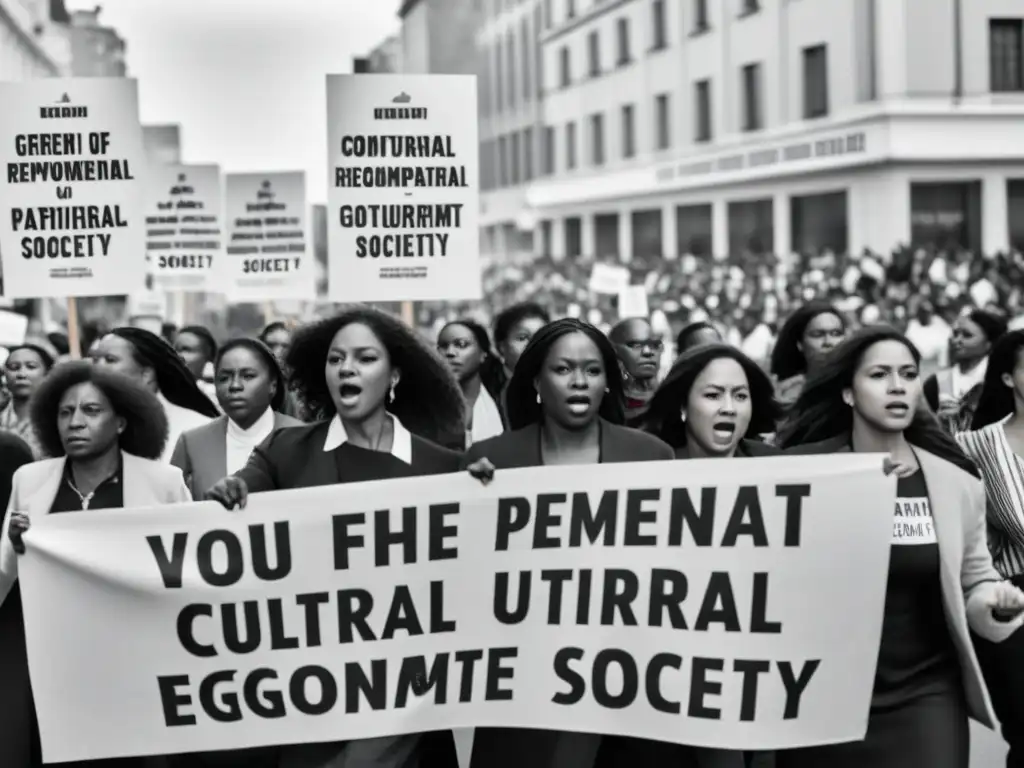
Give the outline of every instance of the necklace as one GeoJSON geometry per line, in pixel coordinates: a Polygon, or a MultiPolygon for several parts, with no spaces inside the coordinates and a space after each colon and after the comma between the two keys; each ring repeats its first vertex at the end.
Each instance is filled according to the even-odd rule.
{"type": "Polygon", "coordinates": [[[75,484],[73,478],[69,472],[68,481],[68,485],[75,493],[79,498],[82,506],[81,510],[88,510],[91,502],[99,488],[107,482],[116,477],[113,475],[102,481],[89,493],[82,493],[75,484]]]}

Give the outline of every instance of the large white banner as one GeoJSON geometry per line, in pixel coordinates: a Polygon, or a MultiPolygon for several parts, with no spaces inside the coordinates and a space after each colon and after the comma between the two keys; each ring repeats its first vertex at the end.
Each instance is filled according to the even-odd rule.
{"type": "Polygon", "coordinates": [[[222,191],[220,170],[218,165],[152,165],[148,171],[146,220],[147,230],[146,250],[154,287],[158,291],[224,292],[222,255],[223,247],[222,191]]]}
{"type": "Polygon", "coordinates": [[[225,216],[227,228],[227,240],[223,291],[235,302],[315,298],[315,271],[313,251],[309,243],[305,180],[305,172],[270,172],[264,173],[228,174],[225,180],[225,216]]]}
{"type": "Polygon", "coordinates": [[[99,511],[39,519],[27,535],[21,573],[31,675],[46,760],[59,761],[358,738],[453,727],[514,726],[619,734],[706,746],[759,750],[862,739],[866,728],[882,619],[896,482],[883,476],[881,455],[840,456],[656,463],[500,471],[487,488],[465,474],[271,493],[253,497],[245,511],[229,512],[209,503],[145,510],[99,511]]]}
{"type": "Polygon", "coordinates": [[[3,291],[8,298],[122,295],[143,289],[145,278],[144,243],[144,187],[145,161],[136,80],[121,78],[40,79],[0,84],[0,162],[4,168],[0,180],[0,250],[3,260],[3,291]]]}
{"type": "Polygon", "coordinates": [[[327,76],[328,151],[328,293],[330,300],[345,302],[478,299],[482,296],[479,250],[479,157],[476,77],[461,75],[358,75],[327,76]]]}

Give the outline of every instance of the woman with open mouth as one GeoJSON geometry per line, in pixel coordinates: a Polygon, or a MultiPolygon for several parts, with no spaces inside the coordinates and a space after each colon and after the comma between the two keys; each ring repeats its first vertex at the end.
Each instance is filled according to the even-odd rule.
{"type": "Polygon", "coordinates": [[[465,443],[460,448],[465,448],[474,443],[501,434],[504,430],[503,418],[498,404],[506,383],[506,378],[501,361],[493,351],[485,328],[473,320],[461,319],[449,323],[442,328],[438,336],[437,346],[439,354],[444,358],[459,383],[466,405],[465,443]]]}
{"type": "MultiPolygon", "coordinates": [[[[285,362],[301,400],[324,420],[317,423],[276,430],[254,450],[246,467],[219,481],[206,495],[229,509],[245,507],[248,494],[275,490],[451,473],[459,470],[461,455],[440,445],[463,435],[464,402],[456,380],[440,357],[400,320],[369,307],[357,306],[299,329],[293,337],[285,362]]],[[[280,768],[329,768],[336,765],[399,768],[419,765],[440,768],[458,768],[451,731],[428,734],[412,734],[352,741],[282,746],[280,768]]]]}
{"type": "MultiPolygon", "coordinates": [[[[758,435],[773,432],[781,410],[775,398],[772,382],[760,367],[735,347],[721,343],[708,342],[691,348],[678,358],[651,400],[641,428],[672,446],[677,459],[761,457],[780,454],[780,450],[757,439],[758,435]]],[[[763,756],[734,751],[677,745],[673,765],[701,768],[740,768],[759,765],[763,756]]]]}
{"type": "MultiPolygon", "coordinates": [[[[622,426],[625,419],[625,396],[615,349],[597,328],[575,319],[559,319],[537,331],[520,357],[508,387],[509,432],[470,446],[463,462],[473,476],[487,484],[497,470],[526,467],[667,460],[673,458],[672,448],[653,436],[622,426]]],[[[476,728],[470,768],[593,768],[600,755],[602,766],[671,765],[661,760],[671,756],[671,745],[590,734],[536,729],[476,728]]]]}
{"type": "MultiPolygon", "coordinates": [[[[88,514],[90,510],[151,507],[192,501],[179,469],[159,462],[167,435],[167,418],[156,396],[135,381],[78,360],[57,365],[39,387],[32,400],[31,419],[42,447],[49,458],[22,466],[13,477],[9,508],[0,539],[0,608],[4,616],[0,637],[0,653],[6,673],[0,691],[0,736],[3,768],[26,768],[42,764],[29,677],[18,576],[18,557],[32,541],[24,538],[34,522],[49,514],[88,514]]],[[[74,764],[142,768],[153,763],[148,758],[126,758],[122,760],[98,760],[74,764]]]]}
{"type": "Polygon", "coordinates": [[[879,652],[867,733],[864,741],[777,752],[776,768],[839,768],[927,766],[931,768],[969,768],[969,716],[993,728],[995,717],[968,630],[994,643],[1004,642],[1024,623],[1024,593],[997,573],[987,546],[985,501],[977,471],[922,402],[919,352],[902,334],[889,327],[865,328],[847,339],[808,380],[780,436],[780,445],[795,454],[822,454],[848,451],[887,454],[898,479],[890,562],[879,652]]]}

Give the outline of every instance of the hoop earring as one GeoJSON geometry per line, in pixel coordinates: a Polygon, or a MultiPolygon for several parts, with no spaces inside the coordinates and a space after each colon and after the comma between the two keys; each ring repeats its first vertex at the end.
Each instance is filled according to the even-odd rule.
{"type": "Polygon", "coordinates": [[[540,393],[538,392],[536,395],[536,401],[538,405],[542,403],[542,401],[540,393]]]}

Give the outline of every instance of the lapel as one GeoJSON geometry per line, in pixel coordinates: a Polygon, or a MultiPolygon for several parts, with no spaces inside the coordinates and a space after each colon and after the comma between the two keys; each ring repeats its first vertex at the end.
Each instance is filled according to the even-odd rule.
{"type": "Polygon", "coordinates": [[[957,474],[939,458],[919,448],[914,448],[915,452],[926,482],[933,521],[941,559],[944,579],[951,579],[950,587],[955,586],[959,590],[963,542],[962,517],[958,505],[962,503],[963,495],[961,486],[957,481],[957,474]]]}
{"type": "MultiPolygon", "coordinates": [[[[153,477],[152,470],[148,461],[122,451],[123,483],[123,508],[150,506],[160,501],[161,485],[158,478],[153,477]]],[[[49,514],[60,486],[66,462],[66,456],[53,460],[45,477],[41,478],[36,490],[27,498],[25,504],[30,516],[40,516],[49,514]]]]}
{"type": "Polygon", "coordinates": [[[142,460],[135,456],[122,451],[123,483],[123,508],[129,508],[149,505],[156,497],[154,482],[142,460]]]}
{"type": "Polygon", "coordinates": [[[41,478],[34,491],[25,499],[24,507],[30,517],[42,516],[49,513],[58,492],[65,468],[66,456],[57,459],[53,459],[48,472],[41,478]]]}
{"type": "Polygon", "coordinates": [[[202,493],[227,475],[226,460],[226,437],[228,422],[228,417],[224,416],[210,424],[208,428],[209,439],[201,439],[193,441],[197,447],[200,471],[193,470],[194,474],[202,478],[206,488],[202,489],[202,493]]]}

